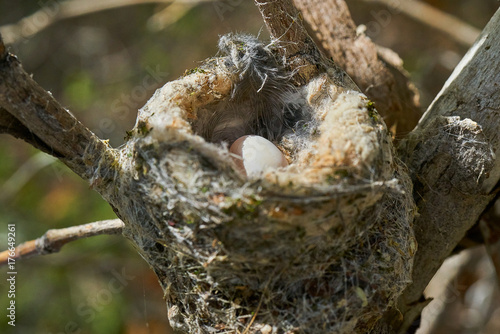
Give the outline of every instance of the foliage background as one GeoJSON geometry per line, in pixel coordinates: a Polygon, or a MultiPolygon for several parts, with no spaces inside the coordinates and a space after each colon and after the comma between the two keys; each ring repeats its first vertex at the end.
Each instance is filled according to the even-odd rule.
{"type": "MultiPolygon", "coordinates": [[[[165,10],[166,5],[144,4],[103,11],[56,22],[38,34],[10,46],[11,51],[19,57],[25,68],[44,88],[48,90],[84,124],[102,138],[109,139],[113,147],[121,144],[126,131],[133,127],[137,111],[163,83],[178,78],[187,69],[196,67],[200,61],[215,54],[218,36],[228,32],[249,32],[266,38],[266,32],[259,13],[251,0],[204,1],[176,15],[173,9],[165,10]]],[[[155,277],[127,240],[118,236],[100,236],[71,243],[57,254],[17,262],[16,301],[16,328],[9,327],[1,311],[0,333],[169,333],[162,293],[155,277]],[[132,277],[119,291],[111,291],[109,286],[118,271],[132,277]]],[[[109,205],[63,165],[50,159],[23,142],[0,134],[0,249],[6,249],[7,224],[16,223],[17,243],[37,238],[50,228],[60,228],[116,217],[109,205]]],[[[382,11],[390,12],[385,6],[362,0],[348,1],[356,23],[378,28],[368,29],[366,33],[378,43],[399,53],[420,91],[423,110],[432,100],[467,49],[449,37],[401,14],[392,14],[380,21],[382,11]]],[[[498,0],[473,1],[469,0],[431,0],[427,2],[481,29],[499,6],[498,0]]],[[[0,26],[14,23],[40,9],[56,10],[62,1],[0,1],[0,26]]],[[[3,266],[0,270],[0,310],[8,306],[6,270],[3,266]]]]}

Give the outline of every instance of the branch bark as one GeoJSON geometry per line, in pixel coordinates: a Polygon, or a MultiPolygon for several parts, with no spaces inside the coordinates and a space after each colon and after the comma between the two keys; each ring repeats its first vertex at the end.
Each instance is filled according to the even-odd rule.
{"type": "Polygon", "coordinates": [[[341,86],[354,90],[359,91],[359,89],[350,77],[346,76],[344,71],[335,64],[325,59],[318,47],[308,34],[303,24],[301,15],[291,0],[274,1],[254,0],[260,11],[266,26],[271,36],[272,43],[278,46],[278,51],[284,59],[284,63],[290,67],[287,69],[295,73],[294,78],[297,84],[303,85],[318,73],[327,63],[333,70],[332,74],[341,86]]]}
{"type": "Polygon", "coordinates": [[[16,57],[8,53],[0,35],[0,129],[18,137],[58,158],[71,168],[74,172],[87,181],[92,181],[96,177],[95,172],[99,169],[102,176],[111,177],[110,171],[114,160],[114,152],[105,141],[100,140],[88,129],[83,125],[66,109],[57,102],[52,95],[36,83],[24,70],[16,57]]]}
{"type": "Polygon", "coordinates": [[[0,108],[0,133],[4,133],[9,134],[16,138],[21,139],[25,141],[33,146],[38,149],[44,152],[52,155],[57,157],[57,153],[51,150],[51,148],[42,141],[39,137],[35,135],[26,127],[22,123],[9,113],[4,108],[0,108]]]}
{"type": "Polygon", "coordinates": [[[52,229],[47,231],[42,237],[29,241],[23,243],[16,247],[14,251],[7,250],[0,253],[0,266],[8,264],[9,258],[14,260],[59,252],[64,245],[70,242],[81,239],[104,234],[108,235],[121,234],[124,225],[122,221],[118,219],[99,221],[87,224],[60,229],[52,229]]]}
{"type": "Polygon", "coordinates": [[[289,58],[301,53],[305,53],[314,54],[318,52],[316,47],[308,35],[302,24],[297,10],[291,1],[272,1],[254,0],[261,13],[267,28],[271,36],[273,42],[281,46],[280,50],[283,56],[289,58]]]}
{"type": "MultiPolygon", "coordinates": [[[[488,205],[494,198],[499,188],[500,172],[500,160],[497,156],[500,151],[500,91],[497,86],[500,81],[500,11],[497,11],[476,42],[455,70],[420,122],[417,128],[399,145],[399,152],[409,168],[414,184],[414,197],[420,212],[414,223],[414,228],[419,246],[415,259],[412,283],[401,296],[398,307],[403,316],[401,323],[389,325],[401,333],[405,332],[425,304],[422,294],[427,284],[444,260],[463,237],[468,229],[474,225],[488,205]]],[[[394,322],[394,313],[390,317],[394,322]]]]}
{"type": "Polygon", "coordinates": [[[369,38],[362,33],[357,32],[356,25],[352,19],[347,6],[344,0],[327,0],[323,1],[293,0],[301,12],[311,31],[317,43],[327,55],[331,57],[337,65],[344,69],[365,94],[374,102],[378,111],[383,117],[389,128],[396,126],[396,134],[399,138],[413,129],[421,115],[417,90],[409,80],[405,71],[401,65],[402,61],[392,51],[387,58],[388,52],[379,52],[380,50],[369,38]]]}

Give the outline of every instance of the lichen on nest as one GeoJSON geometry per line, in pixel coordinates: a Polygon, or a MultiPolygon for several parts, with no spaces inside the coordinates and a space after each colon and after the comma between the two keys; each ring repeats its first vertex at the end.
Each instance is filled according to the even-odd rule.
{"type": "Polygon", "coordinates": [[[273,48],[248,35],[228,35],[222,37],[219,46],[222,55],[205,61],[203,65],[159,89],[139,114],[137,124],[122,152],[122,163],[129,180],[116,185],[112,203],[126,223],[126,233],[157,274],[164,290],[172,326],[177,330],[188,333],[366,333],[409,282],[415,245],[411,224],[414,207],[408,176],[394,157],[389,135],[383,122],[364,95],[338,84],[325,64],[324,70],[302,87],[294,86],[286,66],[273,48]],[[228,151],[229,142],[247,133],[261,135],[274,142],[289,159],[289,167],[266,170],[259,178],[248,179],[238,172],[228,151]]]}

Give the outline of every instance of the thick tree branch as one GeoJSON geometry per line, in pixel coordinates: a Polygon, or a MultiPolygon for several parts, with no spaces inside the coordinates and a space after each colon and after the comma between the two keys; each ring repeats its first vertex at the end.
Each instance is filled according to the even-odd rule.
{"type": "Polygon", "coordinates": [[[15,138],[22,139],[36,148],[44,152],[52,155],[57,156],[56,152],[52,151],[43,141],[31,132],[22,123],[9,113],[3,108],[0,108],[0,133],[4,133],[9,134],[15,137],[15,138]]]}
{"type": "Polygon", "coordinates": [[[270,33],[273,44],[278,45],[278,51],[284,59],[285,64],[288,64],[289,70],[295,73],[294,77],[298,84],[303,84],[319,73],[320,69],[324,70],[325,65],[335,70],[331,73],[335,78],[339,84],[350,89],[359,91],[359,89],[351,79],[346,75],[344,71],[323,57],[315,42],[311,39],[303,25],[301,16],[297,9],[291,0],[272,1],[258,0],[254,0],[260,11],[267,28],[270,33]]]}
{"type": "Polygon", "coordinates": [[[9,258],[15,260],[40,255],[44,255],[59,252],[62,247],[66,244],[73,241],[98,235],[107,234],[105,235],[121,234],[124,225],[122,221],[118,219],[99,221],[87,224],[60,229],[53,229],[49,230],[40,238],[22,243],[13,250],[7,250],[0,253],[0,266],[8,264],[9,258]]]}
{"type": "Polygon", "coordinates": [[[298,75],[294,75],[299,84],[303,84],[318,73],[317,65],[321,57],[319,51],[314,43],[308,35],[299,17],[299,13],[290,0],[274,1],[255,0],[256,5],[260,11],[267,28],[271,36],[272,42],[278,46],[278,50],[290,67],[290,70],[296,70],[298,75]]]}
{"type": "Polygon", "coordinates": [[[406,134],[414,128],[421,115],[416,88],[410,82],[402,66],[399,58],[392,51],[389,58],[386,52],[379,52],[380,50],[367,36],[358,32],[344,0],[327,0],[323,1],[293,0],[302,13],[318,44],[328,56],[332,57],[335,63],[346,71],[353,80],[370,99],[375,102],[378,112],[380,112],[389,128],[396,126],[396,132],[398,136],[406,134]]]}
{"type": "Polygon", "coordinates": [[[34,81],[23,69],[17,58],[7,52],[0,36],[0,119],[0,126],[9,133],[35,144],[46,152],[59,158],[81,177],[87,181],[94,180],[96,170],[105,171],[99,176],[110,175],[109,170],[113,162],[113,151],[106,142],[100,140],[88,129],[79,122],[69,111],[64,108],[45,90],[34,81]]]}
{"type": "Polygon", "coordinates": [[[400,297],[399,310],[404,316],[403,324],[391,324],[402,333],[406,330],[420,310],[423,290],[444,260],[463,237],[468,229],[475,224],[489,203],[494,199],[500,178],[500,160],[497,155],[500,150],[500,91],[497,86],[500,81],[500,11],[497,12],[474,45],[461,62],[411,135],[400,144],[400,152],[409,168],[414,182],[414,196],[419,209],[419,214],[414,222],[414,227],[419,247],[414,263],[413,282],[400,297]]]}
{"type": "Polygon", "coordinates": [[[269,1],[255,0],[256,3],[263,17],[264,21],[274,43],[282,46],[281,53],[288,58],[305,51],[311,48],[311,40],[303,26],[297,10],[294,6],[291,1],[269,1]]]}

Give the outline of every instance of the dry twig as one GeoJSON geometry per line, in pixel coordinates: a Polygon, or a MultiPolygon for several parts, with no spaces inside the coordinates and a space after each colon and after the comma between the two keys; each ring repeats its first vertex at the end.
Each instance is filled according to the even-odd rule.
{"type": "Polygon", "coordinates": [[[60,229],[52,229],[47,231],[42,237],[29,241],[23,243],[16,247],[14,251],[7,250],[0,253],[0,265],[6,265],[11,258],[15,260],[34,256],[50,254],[58,252],[66,244],[72,241],[104,234],[108,235],[121,234],[124,224],[120,219],[99,221],[87,224],[60,229]]]}
{"type": "MultiPolygon", "coordinates": [[[[13,116],[6,110],[0,106],[0,134],[3,133],[9,134],[16,138],[22,139],[36,148],[46,153],[56,156],[56,153],[49,147],[36,135],[29,131],[29,129],[13,116]]],[[[0,45],[3,46],[3,44],[0,45]]]]}

